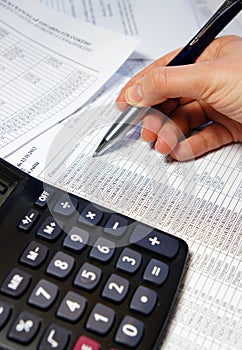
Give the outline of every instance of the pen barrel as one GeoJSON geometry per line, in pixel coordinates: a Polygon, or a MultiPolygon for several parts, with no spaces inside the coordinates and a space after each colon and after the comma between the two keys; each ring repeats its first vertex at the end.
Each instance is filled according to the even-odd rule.
{"type": "Polygon", "coordinates": [[[242,9],[242,0],[236,0],[232,1],[230,0],[226,0],[221,6],[209,20],[201,29],[190,41],[167,65],[168,66],[173,66],[184,65],[193,63],[196,59],[202,52],[224,28],[242,9]]]}
{"type": "Polygon", "coordinates": [[[108,142],[114,140],[118,137],[120,138],[126,134],[132,127],[141,121],[144,116],[150,108],[151,107],[137,108],[139,107],[128,106],[126,109],[115,122],[112,126],[109,131],[109,133],[106,139],[108,142]]]}

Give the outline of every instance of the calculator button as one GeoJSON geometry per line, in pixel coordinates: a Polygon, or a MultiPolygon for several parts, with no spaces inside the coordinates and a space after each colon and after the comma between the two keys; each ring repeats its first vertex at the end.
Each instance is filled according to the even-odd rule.
{"type": "Polygon", "coordinates": [[[130,305],[130,309],[136,311],[137,311],[143,314],[150,314],[155,307],[157,302],[157,293],[154,291],[150,289],[143,286],[139,286],[136,290],[132,298],[130,305]]]}
{"type": "Polygon", "coordinates": [[[64,216],[69,216],[73,215],[77,208],[78,204],[78,200],[76,198],[72,198],[67,194],[63,194],[56,203],[53,209],[53,212],[64,216]]]}
{"type": "Polygon", "coordinates": [[[35,336],[36,335],[39,328],[40,323],[39,318],[35,315],[26,311],[22,311],[19,315],[13,324],[8,334],[8,337],[13,340],[23,344],[27,344],[32,341],[35,336]]]}
{"type": "Polygon", "coordinates": [[[82,229],[75,226],[73,227],[72,227],[65,238],[63,243],[63,247],[68,248],[74,251],[79,252],[85,247],[89,239],[89,233],[86,231],[82,229]]]}
{"type": "Polygon", "coordinates": [[[103,212],[97,208],[93,205],[92,204],[88,204],[83,210],[80,215],[78,221],[85,224],[92,225],[97,225],[101,220],[103,216],[103,212]]]}
{"type": "Polygon", "coordinates": [[[11,307],[5,302],[1,300],[0,301],[0,329],[2,329],[5,325],[8,320],[11,313],[11,307]]]}
{"type": "Polygon", "coordinates": [[[163,233],[144,225],[138,224],[131,235],[130,240],[131,243],[134,243],[141,247],[149,250],[156,253],[169,258],[174,258],[178,252],[179,248],[179,244],[178,240],[163,233]]]}
{"type": "Polygon", "coordinates": [[[135,348],[141,340],[143,336],[144,330],[144,324],[140,321],[130,316],[125,316],[118,329],[115,339],[116,342],[128,347],[135,348]]]}
{"type": "Polygon", "coordinates": [[[37,236],[41,237],[48,240],[54,240],[58,238],[61,235],[62,231],[62,223],[58,222],[52,217],[50,216],[44,221],[40,227],[37,232],[37,236]]]}
{"type": "Polygon", "coordinates": [[[8,190],[9,187],[6,185],[1,181],[0,182],[0,195],[1,195],[5,194],[8,190]]]}
{"type": "Polygon", "coordinates": [[[114,322],[115,317],[115,313],[114,310],[100,303],[98,303],[94,308],[91,313],[88,319],[86,326],[87,329],[96,333],[104,335],[105,334],[110,330],[114,322]]]}
{"type": "Polygon", "coordinates": [[[158,260],[154,259],[152,259],[147,266],[144,273],[143,279],[150,282],[160,285],[166,281],[168,275],[169,269],[168,265],[158,260]]]}
{"type": "Polygon", "coordinates": [[[54,194],[54,190],[49,188],[45,188],[36,200],[35,203],[36,206],[42,208],[42,209],[46,208],[51,199],[53,198],[54,194]]]}
{"type": "Polygon", "coordinates": [[[141,254],[129,248],[125,248],[119,257],[119,258],[116,264],[116,267],[119,269],[129,273],[133,273],[137,271],[140,266],[142,261],[142,257],[141,254]]]}
{"type": "Polygon", "coordinates": [[[73,269],[75,261],[73,257],[62,252],[57,252],[49,264],[46,270],[46,273],[50,275],[54,276],[58,278],[63,279],[67,277],[73,269]]]}
{"type": "Polygon", "coordinates": [[[69,332],[64,328],[56,324],[51,324],[46,331],[42,339],[38,348],[38,350],[50,350],[54,349],[58,350],[62,350],[66,349],[67,346],[69,341],[69,332]]]}
{"type": "Polygon", "coordinates": [[[20,262],[34,268],[38,267],[43,263],[47,256],[48,252],[48,248],[42,244],[32,241],[26,248],[22,254],[20,258],[20,262]]]}
{"type": "Polygon", "coordinates": [[[41,279],[37,284],[31,294],[28,300],[28,303],[42,309],[46,309],[48,308],[53,304],[56,299],[58,292],[58,287],[54,284],[44,279],[41,279]]]}
{"type": "Polygon", "coordinates": [[[76,342],[72,350],[85,350],[83,349],[92,350],[100,350],[101,348],[99,343],[88,337],[84,336],[80,336],[76,342]]]}
{"type": "Polygon", "coordinates": [[[101,269],[93,265],[88,263],[84,263],[80,270],[78,272],[76,276],[74,281],[74,285],[77,287],[81,287],[85,289],[90,290],[94,289],[98,284],[101,278],[102,273],[101,269]]]}
{"type": "Polygon", "coordinates": [[[14,297],[18,297],[25,292],[29,284],[31,279],[31,275],[19,269],[15,268],[8,275],[3,282],[0,290],[10,296],[14,297]]]}
{"type": "Polygon", "coordinates": [[[90,257],[91,257],[98,260],[105,262],[109,261],[112,257],[115,251],[115,246],[114,242],[111,241],[101,237],[99,237],[96,242],[95,242],[93,247],[90,252],[90,257]]]}
{"type": "Polygon", "coordinates": [[[18,225],[18,228],[25,231],[29,231],[34,225],[38,219],[39,218],[39,214],[35,209],[31,209],[20,221],[18,225]]]}
{"type": "Polygon", "coordinates": [[[128,292],[129,288],[129,281],[115,274],[112,274],[106,283],[103,290],[102,295],[103,297],[111,300],[117,302],[121,302],[126,296],[128,292]]]}
{"type": "Polygon", "coordinates": [[[109,219],[105,225],[104,230],[104,232],[112,235],[116,237],[119,237],[123,235],[127,229],[128,224],[128,220],[125,218],[117,214],[113,214],[109,219]]]}
{"type": "Polygon", "coordinates": [[[69,291],[65,296],[60,305],[57,311],[57,316],[66,320],[66,321],[73,322],[77,321],[82,315],[86,307],[87,303],[87,299],[80,295],[71,291],[69,291]]]}

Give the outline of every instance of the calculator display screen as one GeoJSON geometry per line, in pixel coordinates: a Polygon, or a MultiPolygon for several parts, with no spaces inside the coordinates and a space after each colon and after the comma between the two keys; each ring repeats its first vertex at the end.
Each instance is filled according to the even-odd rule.
{"type": "Polygon", "coordinates": [[[16,187],[17,186],[17,182],[13,181],[10,180],[0,173],[0,207],[5,202],[11,193],[16,187]]]}

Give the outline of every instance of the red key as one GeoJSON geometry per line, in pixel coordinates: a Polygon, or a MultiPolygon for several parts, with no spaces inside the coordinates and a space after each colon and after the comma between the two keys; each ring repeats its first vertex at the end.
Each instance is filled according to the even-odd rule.
{"type": "Polygon", "coordinates": [[[72,350],[81,350],[87,348],[91,350],[100,350],[100,344],[95,341],[92,339],[85,336],[80,336],[76,342],[72,350]]]}

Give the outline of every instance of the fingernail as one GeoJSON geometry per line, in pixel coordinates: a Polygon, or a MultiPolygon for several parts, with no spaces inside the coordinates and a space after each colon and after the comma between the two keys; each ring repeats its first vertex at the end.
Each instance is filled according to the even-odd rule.
{"type": "Polygon", "coordinates": [[[125,94],[125,96],[126,100],[129,104],[134,105],[140,104],[143,98],[141,90],[141,88],[140,84],[129,87],[126,91],[125,94]]]}
{"type": "Polygon", "coordinates": [[[120,102],[116,101],[116,103],[115,103],[117,108],[119,111],[123,111],[127,108],[128,104],[129,103],[124,102],[120,102]]]}

